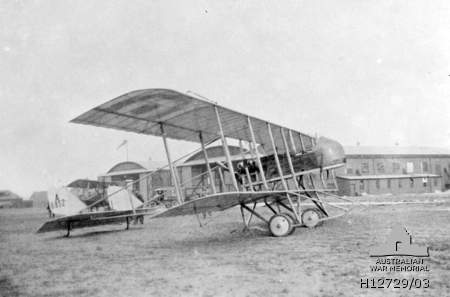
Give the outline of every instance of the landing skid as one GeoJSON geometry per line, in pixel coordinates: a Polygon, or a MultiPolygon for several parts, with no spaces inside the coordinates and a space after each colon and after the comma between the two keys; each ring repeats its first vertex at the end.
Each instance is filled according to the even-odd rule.
{"type": "MultiPolygon", "coordinates": [[[[132,217],[126,217],[126,226],[125,230],[129,230],[130,228],[131,222],[134,218],[134,223],[136,224],[141,223],[139,224],[143,224],[144,220],[143,221],[143,216],[136,216],[132,217]]],[[[66,224],[66,229],[65,227],[66,233],[62,236],[66,238],[70,237],[71,233],[72,230],[74,229],[71,221],[68,221],[66,224]]]]}
{"type": "Polygon", "coordinates": [[[72,228],[71,223],[72,222],[67,222],[67,230],[66,228],[67,232],[66,235],[63,236],[67,238],[70,236],[70,232],[72,228]]]}
{"type": "MultiPolygon", "coordinates": [[[[265,223],[272,236],[278,237],[282,237],[290,235],[294,232],[297,227],[301,227],[314,228],[320,226],[323,222],[343,216],[349,211],[349,209],[326,202],[316,193],[315,197],[311,197],[293,192],[288,193],[296,198],[280,197],[272,197],[270,204],[266,199],[264,202],[264,207],[273,213],[268,219],[262,214],[256,210],[256,201],[251,208],[243,202],[240,206],[242,220],[244,225],[243,232],[254,228],[250,226],[251,220],[254,217],[265,223]],[[330,210],[325,207],[338,209],[339,214],[334,215],[330,215],[330,210]],[[305,207],[305,202],[310,202],[311,206],[305,207]],[[245,212],[250,214],[247,219],[245,212]]],[[[339,199],[342,197],[330,194],[328,195],[339,199]]],[[[327,195],[329,194],[321,192],[322,195],[327,195]]]]}

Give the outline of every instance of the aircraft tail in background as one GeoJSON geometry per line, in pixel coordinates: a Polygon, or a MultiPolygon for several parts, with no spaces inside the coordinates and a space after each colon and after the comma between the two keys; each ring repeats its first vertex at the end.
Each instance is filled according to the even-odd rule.
{"type": "Polygon", "coordinates": [[[48,194],[48,200],[50,209],[53,214],[61,216],[67,216],[77,214],[82,210],[86,208],[86,206],[77,196],[72,193],[66,188],[62,187],[62,188],[53,189],[49,189],[48,194]]]}
{"type": "Polygon", "coordinates": [[[111,186],[107,188],[108,200],[111,209],[120,211],[127,210],[131,210],[140,206],[143,204],[136,196],[127,190],[120,187],[115,186],[111,186]]]}

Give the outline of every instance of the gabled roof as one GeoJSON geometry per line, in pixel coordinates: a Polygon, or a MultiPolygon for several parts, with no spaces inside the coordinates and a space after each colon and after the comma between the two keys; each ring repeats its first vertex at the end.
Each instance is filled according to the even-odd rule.
{"type": "MultiPolygon", "coordinates": [[[[248,119],[251,120],[257,144],[263,144],[265,149],[271,147],[267,127],[269,123],[271,125],[276,146],[282,152],[284,147],[280,130],[281,128],[288,129],[280,126],[224,107],[211,102],[196,98],[176,91],[165,89],[144,89],[130,92],[94,108],[75,118],[71,122],[134,132],[138,133],[158,136],[162,136],[161,125],[163,123],[165,135],[169,138],[195,142],[199,142],[200,131],[206,144],[219,138],[219,126],[216,113],[216,107],[220,117],[225,137],[248,141],[252,140],[248,125],[248,119]]],[[[292,130],[295,147],[300,148],[300,134],[306,151],[313,147],[314,138],[304,133],[292,130]]]]}

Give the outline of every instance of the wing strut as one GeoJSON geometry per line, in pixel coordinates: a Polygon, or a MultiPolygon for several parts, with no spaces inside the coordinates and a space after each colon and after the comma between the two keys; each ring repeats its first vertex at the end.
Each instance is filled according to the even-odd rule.
{"type": "Polygon", "coordinates": [[[266,180],[265,175],[261,161],[261,157],[258,151],[255,137],[254,132],[251,121],[250,117],[247,117],[248,125],[250,132],[254,149],[255,150],[256,160],[257,161],[260,172],[261,177],[265,190],[269,190],[266,180]]]}
{"type": "Polygon", "coordinates": [[[237,183],[233,166],[228,148],[222,125],[221,120],[217,106],[215,106],[215,111],[218,123],[220,135],[221,136],[223,148],[225,153],[228,165],[229,173],[230,173],[232,182],[234,187],[237,192],[239,192],[239,189],[237,183]]]}
{"type": "Polygon", "coordinates": [[[300,189],[295,179],[295,172],[290,154],[290,152],[287,140],[283,128],[280,128],[280,130],[282,138],[286,153],[286,155],[288,163],[291,173],[294,178],[295,184],[294,182],[297,191],[300,191],[300,189]]]}
{"type": "Polygon", "coordinates": [[[135,207],[133,202],[132,195],[132,186],[133,182],[128,182],[126,186],[128,196],[130,204],[132,208],[133,215],[137,214],[136,213],[135,207]]]}
{"type": "MultiPolygon", "coordinates": [[[[287,183],[283,175],[284,174],[281,167],[279,158],[276,146],[274,140],[270,123],[267,123],[267,128],[269,133],[269,137],[271,142],[277,167],[281,180],[283,186],[285,191],[288,192],[289,190],[287,183]]],[[[286,196],[292,209],[294,209],[294,205],[291,198],[289,193],[286,193],[286,196]]],[[[298,213],[296,211],[292,211],[294,214],[298,222],[300,222],[300,218],[298,213]]],[[[285,148],[287,153],[288,153],[288,149],[287,144],[285,148]]],[[[285,141],[285,137],[283,137],[284,142],[285,141]]]]}
{"type": "Polygon", "coordinates": [[[292,144],[292,148],[294,153],[297,153],[297,149],[293,138],[292,132],[289,128],[288,133],[288,134],[291,144],[292,144]]]}
{"type": "MultiPolygon", "coordinates": [[[[244,170],[248,181],[247,183],[249,186],[251,192],[253,192],[254,191],[252,182],[250,174],[248,168],[248,166],[244,166],[244,170]]],[[[242,140],[239,140],[240,152],[242,160],[246,162],[246,160],[243,147],[242,140]]],[[[245,191],[245,186],[244,189],[245,191]]]]}
{"type": "MultiPolygon", "coordinates": [[[[280,130],[284,146],[285,146],[286,155],[291,173],[292,175],[296,190],[300,193],[300,189],[297,180],[295,176],[295,172],[292,161],[291,157],[287,140],[283,128],[280,128],[280,130]]],[[[298,221],[300,222],[299,218],[297,214],[300,214],[301,213],[300,204],[300,200],[297,200],[297,213],[294,210],[293,212],[297,217],[298,221]]],[[[292,136],[292,134],[289,135],[292,136]]]]}
{"type": "Polygon", "coordinates": [[[274,156],[277,168],[284,190],[288,191],[289,190],[285,179],[283,173],[280,163],[277,150],[273,136],[271,127],[270,123],[267,123],[267,128],[268,132],[272,147],[273,148],[274,156]]]}
{"type": "Polygon", "coordinates": [[[306,152],[305,146],[303,141],[301,133],[298,134],[298,135],[301,146],[302,154],[306,152]]]}
{"type": "Polygon", "coordinates": [[[207,152],[205,146],[202,134],[202,132],[199,133],[199,137],[201,144],[201,146],[206,164],[208,173],[210,179],[211,187],[214,195],[216,192],[215,181],[213,176],[208,158],[207,152]]]}
{"type": "Polygon", "coordinates": [[[173,164],[171,160],[170,152],[168,148],[167,140],[166,135],[164,131],[164,127],[163,123],[160,123],[161,134],[163,141],[166,153],[172,178],[175,188],[175,190],[177,198],[179,204],[181,204],[183,201],[179,185],[178,186],[178,181],[176,176],[173,164]]]}

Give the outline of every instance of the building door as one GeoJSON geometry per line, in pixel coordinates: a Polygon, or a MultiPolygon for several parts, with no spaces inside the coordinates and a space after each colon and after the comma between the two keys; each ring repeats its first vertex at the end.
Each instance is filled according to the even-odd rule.
{"type": "Polygon", "coordinates": [[[357,196],[355,184],[353,183],[351,183],[350,186],[350,196],[357,196]]]}

